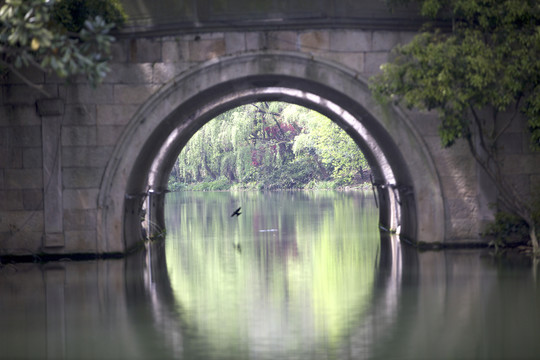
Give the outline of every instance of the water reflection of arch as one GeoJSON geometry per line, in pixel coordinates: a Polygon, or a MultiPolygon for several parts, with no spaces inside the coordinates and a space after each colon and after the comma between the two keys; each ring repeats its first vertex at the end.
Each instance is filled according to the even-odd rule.
{"type": "Polygon", "coordinates": [[[134,281],[127,281],[127,288],[128,310],[131,314],[130,318],[132,322],[137,319],[136,323],[141,325],[139,333],[142,354],[153,355],[148,357],[181,358],[183,338],[186,331],[181,319],[181,310],[177,307],[167,269],[165,254],[165,247],[163,241],[147,242],[146,249],[127,259],[128,274],[135,277],[134,281]],[[149,341],[149,334],[154,334],[153,336],[159,344],[159,355],[152,353],[152,349],[146,347],[149,341]],[[156,333],[147,331],[148,324],[152,324],[156,333]]]}
{"type": "Polygon", "coordinates": [[[415,263],[416,253],[404,257],[403,249],[397,241],[391,235],[383,233],[381,237],[381,250],[379,254],[378,265],[374,286],[374,290],[370,309],[354,331],[350,335],[349,342],[341,349],[344,359],[368,359],[375,358],[378,347],[385,343],[395,326],[402,304],[401,293],[405,275],[415,274],[409,270],[416,267],[415,263]],[[407,268],[409,272],[404,275],[403,268],[407,268]],[[407,263],[404,267],[403,261],[407,263]]]}
{"type": "Polygon", "coordinates": [[[148,193],[153,197],[149,207],[155,223],[163,224],[163,200],[169,173],[179,152],[192,135],[205,123],[224,111],[246,103],[264,100],[290,101],[319,111],[341,125],[357,143],[370,163],[378,187],[381,224],[389,228],[401,229],[402,234],[414,240],[426,242],[444,242],[444,209],[440,183],[428,148],[407,117],[392,107],[381,111],[372,98],[365,79],[345,68],[330,62],[295,53],[277,53],[265,52],[227,58],[211,61],[180,75],[159,91],[144,104],[127,126],[106,169],[99,197],[99,241],[101,252],[133,248],[140,239],[140,195],[148,193]]]}
{"type": "MultiPolygon", "coordinates": [[[[155,331],[154,337],[160,342],[160,347],[163,354],[170,354],[170,358],[191,358],[190,356],[201,355],[200,348],[194,348],[189,340],[198,330],[182,318],[184,314],[174,295],[167,268],[164,242],[153,242],[145,254],[146,266],[138,284],[144,283],[144,287],[136,286],[127,289],[128,298],[144,298],[146,302],[143,307],[138,304],[133,304],[129,307],[131,312],[137,312],[129,318],[144,318],[146,322],[152,323],[155,331]]],[[[361,318],[357,319],[357,324],[349,334],[338,351],[346,358],[367,358],[375,351],[374,347],[385,339],[394,324],[398,311],[402,277],[401,250],[398,242],[388,236],[382,236],[370,308],[361,318]]],[[[140,344],[148,343],[148,329],[139,336],[146,338],[140,340],[140,344]]],[[[151,350],[141,349],[145,353],[151,353],[151,350]]]]}

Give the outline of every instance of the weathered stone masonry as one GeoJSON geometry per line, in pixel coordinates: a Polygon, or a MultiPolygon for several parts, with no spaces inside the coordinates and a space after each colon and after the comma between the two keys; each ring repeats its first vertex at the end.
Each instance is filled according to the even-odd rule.
{"type": "MultiPolygon", "coordinates": [[[[48,98],[9,74],[2,82],[0,105],[0,254],[63,253],[93,253],[126,250],[122,239],[107,248],[100,244],[104,229],[98,207],[98,198],[103,184],[105,171],[127,127],[153,95],[192,69],[209,64],[219,64],[220,59],[276,52],[286,52],[345,68],[362,82],[378,71],[381,64],[387,61],[391,49],[410,40],[414,33],[407,31],[316,29],[310,30],[215,32],[168,36],[121,38],[114,47],[111,72],[102,85],[95,90],[80,78],[69,84],[49,75],[28,69],[29,77],[49,94],[48,98]]],[[[483,223],[492,216],[488,208],[493,194],[468,154],[462,143],[448,150],[441,150],[434,114],[402,113],[412,125],[431,157],[444,199],[444,241],[456,243],[475,241],[483,223]]],[[[505,170],[527,195],[540,180],[540,155],[529,153],[527,137],[519,123],[505,141],[505,170]]],[[[424,174],[417,172],[413,164],[409,164],[411,176],[421,178],[424,174]]],[[[423,188],[414,188],[417,201],[422,200],[423,188]]],[[[394,137],[397,145],[408,140],[394,137]]],[[[111,219],[118,222],[119,229],[123,219],[111,219]]],[[[185,86],[199,86],[194,82],[185,86]]]]}

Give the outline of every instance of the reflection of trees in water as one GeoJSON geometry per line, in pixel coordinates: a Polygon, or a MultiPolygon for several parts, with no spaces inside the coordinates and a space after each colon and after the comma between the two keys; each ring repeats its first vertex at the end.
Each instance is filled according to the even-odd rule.
{"type": "MultiPolygon", "coordinates": [[[[171,285],[165,263],[165,249],[161,247],[159,256],[153,255],[161,264],[154,266],[154,282],[146,282],[146,288],[138,287],[138,291],[146,294],[145,300],[135,301],[128,319],[134,324],[153,323],[157,333],[143,324],[132,332],[145,338],[138,345],[142,353],[151,353],[151,337],[159,337],[159,344],[176,357],[191,358],[198,356],[229,358],[254,358],[291,357],[355,359],[422,358],[534,358],[540,349],[536,336],[540,317],[537,304],[540,290],[528,264],[507,264],[498,269],[492,258],[482,258],[478,251],[455,251],[418,253],[413,249],[401,246],[389,238],[382,237],[373,274],[374,278],[365,308],[351,307],[349,328],[335,336],[336,342],[320,341],[314,335],[316,320],[311,322],[313,307],[306,307],[302,313],[306,338],[295,347],[281,345],[266,352],[264,346],[252,350],[248,341],[289,329],[275,328],[275,322],[268,323],[269,328],[249,327],[242,328],[244,338],[233,339],[229,337],[211,338],[202,326],[189,315],[191,309],[179,301],[171,285]],[[222,341],[230,341],[230,347],[223,347],[222,341]]],[[[270,314],[282,322],[282,313],[271,307],[273,297],[256,309],[260,314],[270,309],[270,314]]],[[[288,296],[291,302],[298,294],[293,283],[289,283],[288,293],[278,293],[278,297],[288,296]]],[[[289,257],[288,271],[293,271],[295,262],[289,257]]],[[[139,295],[128,291],[128,300],[139,295]]],[[[301,241],[297,241],[298,249],[302,251],[301,241]]],[[[271,282],[269,290],[276,286],[271,282]]]]}
{"type": "MultiPolygon", "coordinates": [[[[279,349],[299,353],[309,348],[315,353],[319,351],[331,353],[336,352],[342,339],[350,332],[350,322],[356,323],[368,306],[375,276],[375,260],[378,243],[377,217],[369,219],[358,208],[363,196],[341,195],[330,197],[315,193],[298,193],[286,194],[294,200],[288,204],[280,193],[260,194],[218,194],[205,209],[199,195],[187,194],[195,199],[197,212],[191,211],[180,201],[181,214],[170,215],[169,222],[184,221],[176,229],[168,223],[167,258],[172,288],[178,302],[185,311],[187,327],[196,326],[200,334],[206,334],[204,341],[212,349],[226,348],[240,350],[270,342],[281,341],[279,349]],[[231,224],[229,213],[238,203],[250,216],[242,215],[231,224]],[[232,245],[234,240],[242,244],[242,253],[237,253],[232,245]],[[217,309],[225,313],[221,316],[207,315],[217,309]],[[349,239],[351,232],[366,239],[349,239]],[[206,223],[199,231],[195,223],[206,223]],[[259,196],[264,196],[266,201],[261,205],[259,196]],[[221,228],[211,226],[223,223],[221,228]],[[365,235],[358,235],[361,228],[365,235]]],[[[267,345],[266,351],[278,351],[267,345]]]]}

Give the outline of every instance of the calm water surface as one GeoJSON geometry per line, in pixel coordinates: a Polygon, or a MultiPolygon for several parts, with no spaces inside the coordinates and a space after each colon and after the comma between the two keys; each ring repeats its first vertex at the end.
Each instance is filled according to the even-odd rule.
{"type": "Polygon", "coordinates": [[[159,358],[196,359],[496,359],[540,358],[540,282],[537,267],[528,259],[494,258],[487,251],[471,250],[419,253],[378,232],[377,210],[369,193],[311,192],[174,193],[167,198],[167,238],[125,259],[81,262],[61,262],[42,264],[2,264],[0,271],[0,359],[159,358]],[[240,205],[242,214],[236,218],[229,215],[240,205]]]}

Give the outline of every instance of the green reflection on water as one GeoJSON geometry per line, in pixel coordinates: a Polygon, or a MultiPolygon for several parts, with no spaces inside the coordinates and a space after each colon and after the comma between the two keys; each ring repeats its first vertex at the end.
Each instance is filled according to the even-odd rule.
{"type": "Polygon", "coordinates": [[[358,192],[282,192],[196,193],[170,193],[167,202],[167,227],[166,254],[168,271],[177,303],[183,314],[187,327],[194,330],[194,336],[204,338],[205,346],[218,351],[280,353],[289,353],[306,349],[333,351],[359,320],[372,295],[379,240],[377,212],[370,197],[358,192]],[[238,206],[242,206],[242,215],[232,219],[230,215],[238,206]]]}

